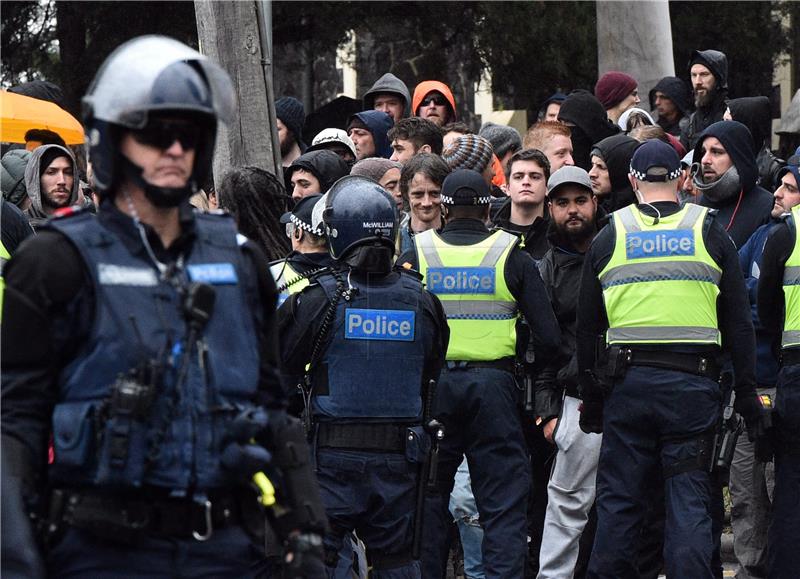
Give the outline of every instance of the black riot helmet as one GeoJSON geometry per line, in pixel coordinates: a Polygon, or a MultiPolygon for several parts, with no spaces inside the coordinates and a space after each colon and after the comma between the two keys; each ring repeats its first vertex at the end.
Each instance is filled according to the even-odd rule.
{"type": "Polygon", "coordinates": [[[192,195],[208,175],[213,153],[218,120],[228,121],[233,117],[235,97],[231,81],[225,72],[201,54],[176,40],[161,36],[152,35],[135,38],[118,47],[103,63],[83,100],[83,116],[97,191],[102,195],[111,194],[123,175],[143,188],[151,202],[159,206],[176,206],[192,195]],[[145,181],[141,174],[143,170],[120,153],[120,138],[125,130],[140,131],[150,128],[161,118],[177,118],[186,122],[195,134],[195,158],[191,178],[185,187],[177,188],[158,187],[145,181]]]}
{"type": "Polygon", "coordinates": [[[398,216],[395,202],[389,193],[373,180],[362,176],[349,175],[337,180],[317,206],[324,206],[322,216],[329,242],[330,253],[337,260],[343,261],[354,267],[371,271],[388,271],[391,267],[398,227],[398,216]]]}

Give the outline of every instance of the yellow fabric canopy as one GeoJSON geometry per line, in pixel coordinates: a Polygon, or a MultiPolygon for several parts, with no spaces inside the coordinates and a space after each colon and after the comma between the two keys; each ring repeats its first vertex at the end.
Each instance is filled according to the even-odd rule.
{"type": "Polygon", "coordinates": [[[31,129],[47,129],[60,135],[68,145],[84,143],[84,132],[81,123],[69,113],[54,103],[5,91],[0,91],[0,142],[19,143],[25,143],[24,134],[31,129]]]}

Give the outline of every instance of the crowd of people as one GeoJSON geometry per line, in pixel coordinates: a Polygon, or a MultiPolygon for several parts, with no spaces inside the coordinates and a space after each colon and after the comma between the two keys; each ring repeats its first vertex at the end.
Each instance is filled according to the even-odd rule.
{"type": "Polygon", "coordinates": [[[275,101],[282,173],[244,166],[210,178],[217,123],[232,121],[230,81],[213,63],[175,40],[143,36],[120,47],[100,70],[85,99],[88,169],[56,133],[36,129],[2,157],[2,402],[4,561],[7,576],[220,576],[443,578],[455,560],[469,579],[494,578],[722,578],[723,488],[728,489],[738,579],[789,578],[797,573],[800,488],[800,247],[795,224],[800,215],[800,149],[785,162],[771,152],[771,107],[767,96],[728,98],[728,58],[718,50],[693,51],[684,79],[663,77],[642,104],[636,79],[621,71],[605,72],[593,88],[551,95],[526,133],[491,122],[475,128],[459,121],[453,90],[437,79],[410,88],[392,73],[382,75],[363,96],[364,109],[303,143],[304,107],[290,95],[275,101]]]}

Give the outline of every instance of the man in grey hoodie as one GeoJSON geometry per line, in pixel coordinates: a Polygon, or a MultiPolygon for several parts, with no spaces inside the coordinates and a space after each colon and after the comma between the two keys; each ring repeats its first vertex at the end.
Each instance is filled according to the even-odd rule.
{"type": "Polygon", "coordinates": [[[25,185],[32,205],[25,211],[30,223],[35,229],[59,209],[80,203],[82,199],[79,190],[78,170],[75,158],[70,150],[59,145],[43,145],[33,150],[25,171],[25,185]]]}
{"type": "Polygon", "coordinates": [[[364,95],[363,100],[365,110],[380,110],[392,116],[394,123],[407,116],[410,102],[410,94],[408,89],[404,82],[391,73],[386,73],[378,79],[364,95]]]}

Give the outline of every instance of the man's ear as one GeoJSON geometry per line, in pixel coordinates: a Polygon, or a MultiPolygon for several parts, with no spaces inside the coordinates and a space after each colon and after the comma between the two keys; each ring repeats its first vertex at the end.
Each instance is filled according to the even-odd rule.
{"type": "Polygon", "coordinates": [[[424,144],[418,149],[417,154],[422,153],[432,153],[432,150],[429,144],[424,144]]]}

